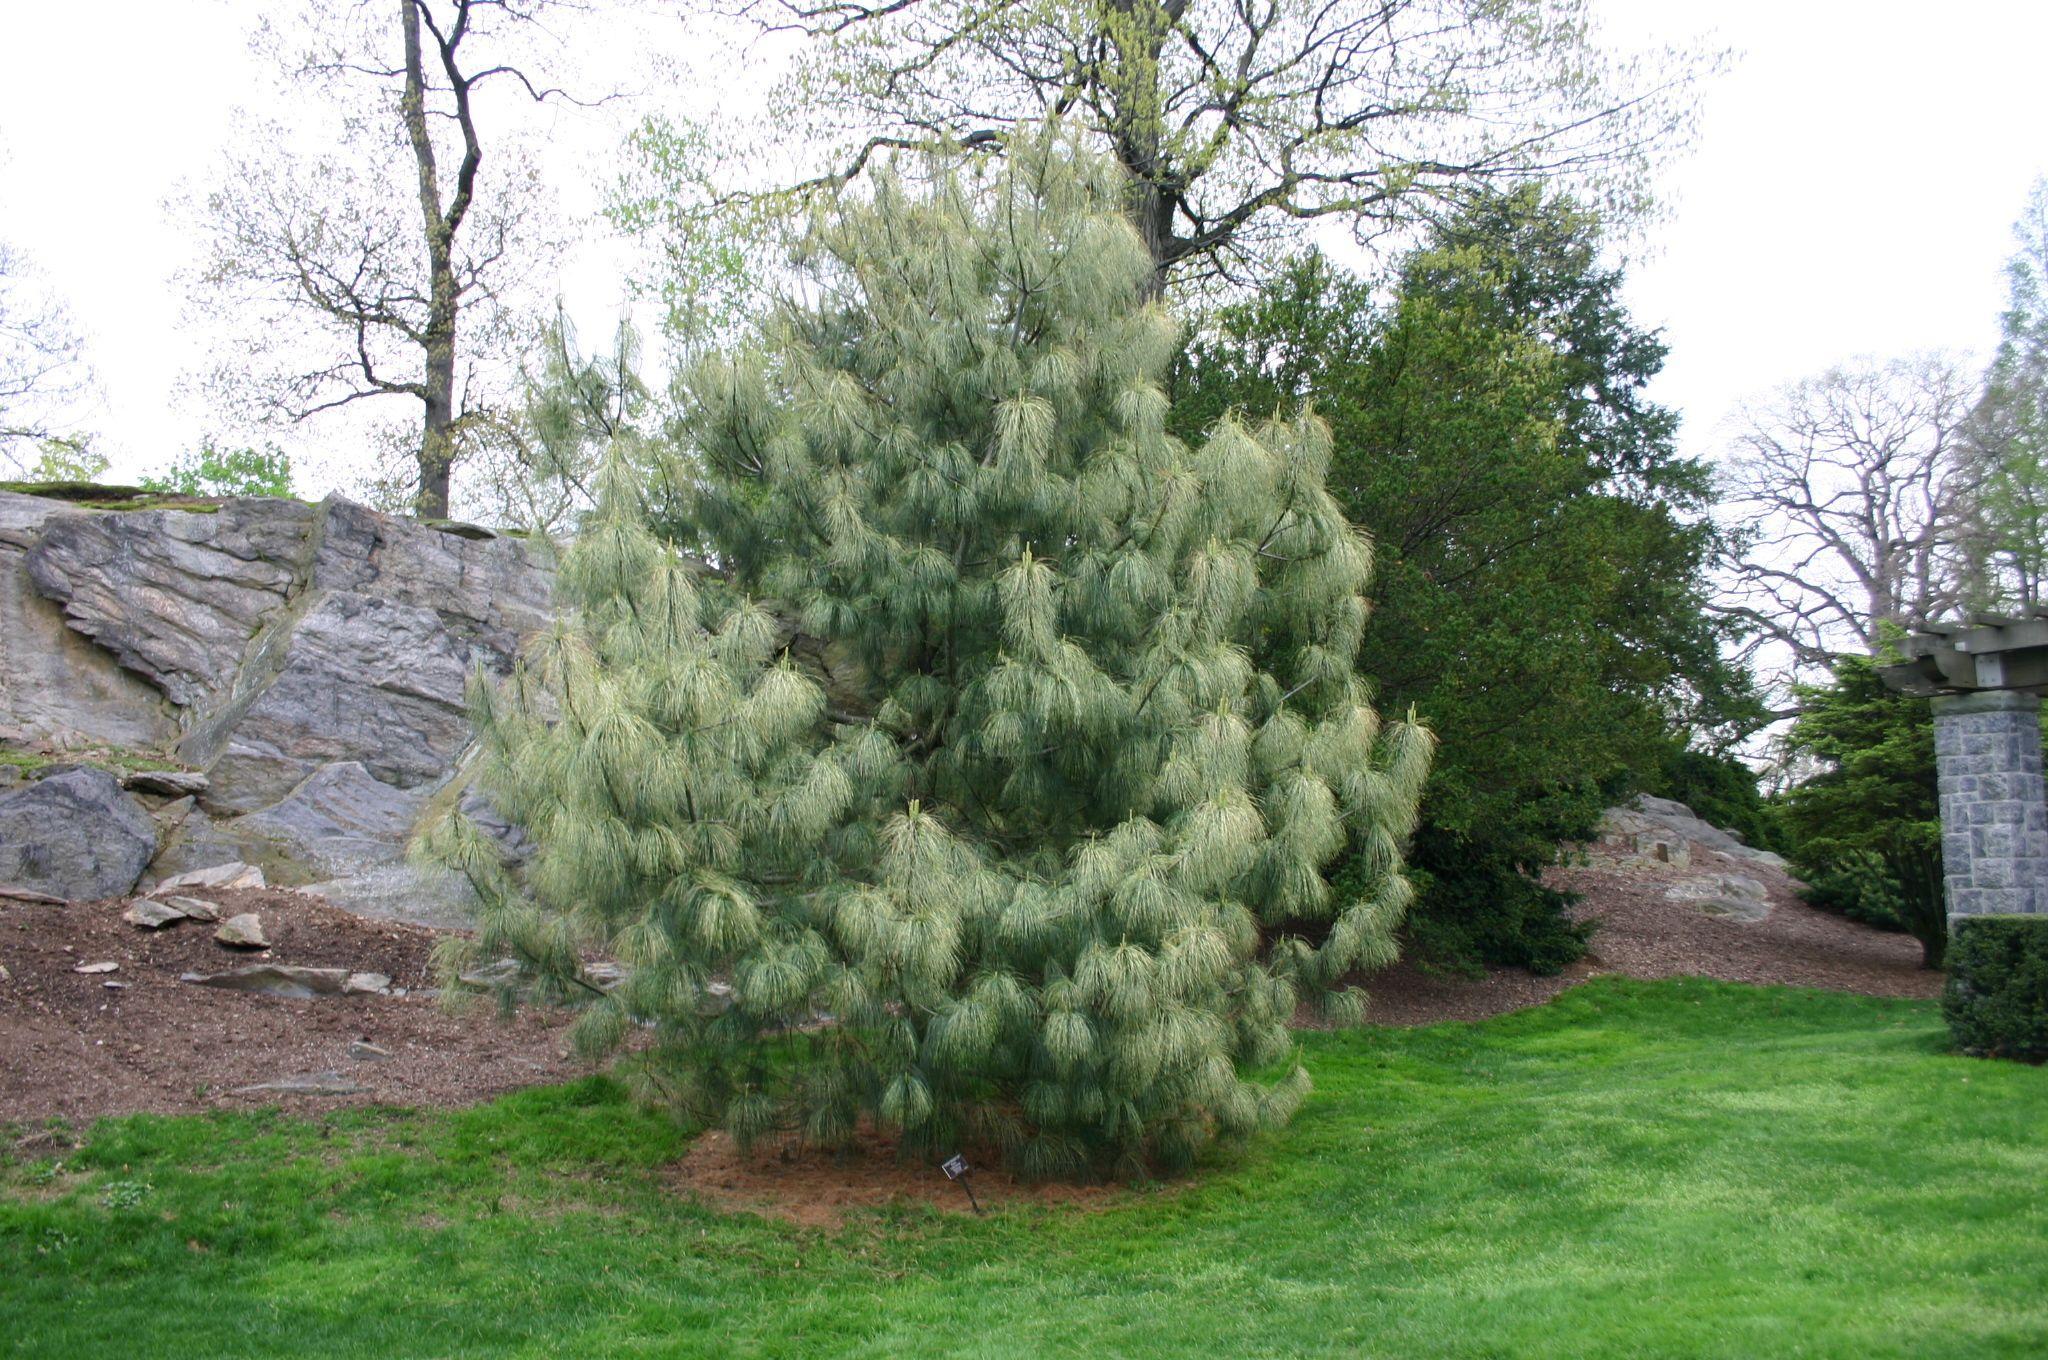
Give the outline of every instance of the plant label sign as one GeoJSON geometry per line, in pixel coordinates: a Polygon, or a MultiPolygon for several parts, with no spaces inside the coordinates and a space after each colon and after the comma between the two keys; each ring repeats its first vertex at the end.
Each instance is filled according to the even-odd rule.
{"type": "Polygon", "coordinates": [[[962,1155],[956,1153],[942,1164],[941,1169],[949,1180],[957,1180],[968,1174],[970,1169],[968,1164],[962,1155]]]}

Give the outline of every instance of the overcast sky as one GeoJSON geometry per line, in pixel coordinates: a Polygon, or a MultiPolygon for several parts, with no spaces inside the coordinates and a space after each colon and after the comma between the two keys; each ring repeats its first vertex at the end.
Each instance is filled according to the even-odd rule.
{"type": "MultiPolygon", "coordinates": [[[[2011,227],[2031,180],[2048,171],[2048,120],[2042,116],[2042,59],[2048,55],[2048,4],[2040,0],[1963,0],[1946,7],[1878,0],[1721,0],[1697,7],[1663,0],[1598,0],[1603,21],[1617,41],[1634,45],[1699,39],[1736,51],[1736,63],[1704,90],[1699,141],[1661,183],[1670,212],[1630,271],[1630,295],[1639,321],[1663,328],[1673,352],[1658,395],[1684,412],[1687,448],[1707,452],[1738,401],[1855,355],[1946,348],[1983,352],[1995,341],[2011,227]]],[[[31,257],[82,329],[103,399],[91,416],[124,477],[163,463],[219,423],[177,384],[204,346],[182,323],[176,273],[195,260],[195,235],[163,208],[182,183],[204,183],[219,155],[235,105],[262,110],[274,93],[246,38],[263,6],[256,0],[98,0],[85,24],[74,6],[0,0],[0,236],[31,257]]],[[[592,205],[617,114],[564,116],[551,173],[572,200],[592,205]]],[[[596,246],[563,264],[563,287],[587,328],[616,312],[623,292],[596,246]]]]}

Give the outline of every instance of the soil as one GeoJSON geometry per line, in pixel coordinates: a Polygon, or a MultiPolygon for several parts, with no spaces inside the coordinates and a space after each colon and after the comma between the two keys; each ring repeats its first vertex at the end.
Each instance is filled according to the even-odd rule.
{"type": "Polygon", "coordinates": [[[363,1104],[438,1106],[472,1103],[519,1087],[568,1078],[587,1069],[567,1057],[565,1016],[527,1008],[506,1023],[449,1014],[430,994],[429,957],[438,935],[430,930],[356,916],[310,895],[268,889],[191,891],[219,906],[221,917],[255,911],[271,944],[264,950],[231,949],[213,941],[214,925],[188,920],[152,932],[121,920],[128,901],[54,904],[0,900],[0,1109],[0,1123],[38,1125],[58,1116],[77,1123],[110,1114],[284,1107],[300,1113],[363,1104]],[[384,973],[410,996],[350,995],[297,1000],[235,992],[180,981],[184,972],[215,973],[260,962],[384,973]],[[337,1072],[361,1090],[336,1096],[244,1091],[239,1088],[320,1072],[337,1072]],[[387,1050],[390,1057],[366,1060],[349,1056],[356,1040],[387,1050]],[[80,964],[118,963],[116,971],[80,975],[80,964]]]}
{"type": "Polygon", "coordinates": [[[1433,974],[1407,963],[1360,980],[1368,993],[1368,1021],[1401,1026],[1482,1019],[1539,1004],[1589,977],[1613,973],[1642,980],[1693,975],[1739,982],[1817,987],[1887,997],[1932,998],[1940,994],[1944,975],[1922,967],[1920,945],[1907,935],[1879,930],[1807,906],[1789,875],[1768,865],[1695,846],[1688,867],[1637,859],[1616,839],[1586,846],[1575,862],[1554,868],[1545,876],[1550,885],[1580,895],[1572,914],[1597,925],[1587,956],[1555,976],[1539,976],[1520,969],[1495,970],[1479,980],[1433,974]],[[1706,915],[1693,903],[1665,898],[1666,889],[1686,878],[1724,873],[1754,878],[1765,886],[1771,911],[1754,922],[1706,915]]]}
{"type": "Polygon", "coordinates": [[[728,1134],[716,1130],[702,1135],[670,1170],[670,1184],[729,1211],[750,1212],[814,1228],[836,1228],[850,1212],[913,1204],[957,1214],[1021,1205],[1051,1205],[1087,1209],[1108,1208],[1160,1190],[1141,1190],[1126,1186],[1025,1182],[998,1167],[995,1157],[968,1155],[972,1202],[967,1189],[928,1161],[901,1158],[894,1135],[867,1133],[854,1148],[837,1154],[764,1143],[743,1152],[728,1134]]]}
{"type": "MultiPolygon", "coordinates": [[[[122,921],[128,902],[0,904],[0,1122],[29,1130],[58,1115],[77,1123],[103,1114],[281,1107],[301,1114],[350,1105],[452,1106],[473,1103],[519,1087],[567,1079],[588,1069],[568,1056],[565,1014],[524,1007],[509,1021],[450,1014],[431,995],[430,953],[442,932],[356,916],[310,895],[268,889],[194,891],[229,915],[256,911],[272,944],[262,951],[231,950],[213,941],[211,925],[189,921],[151,932],[122,921]],[[217,972],[259,961],[384,973],[404,995],[284,999],[202,987],[179,980],[185,972],[217,972]],[[345,1094],[291,1094],[242,1088],[312,1073],[338,1073],[359,1090],[345,1094]],[[390,1051],[388,1059],[362,1060],[349,1055],[356,1040],[390,1051]],[[114,972],[81,975],[78,965],[117,962],[114,972]]],[[[1549,879],[1580,896],[1575,913],[1598,924],[1587,958],[1554,977],[1510,969],[1473,979],[1435,975],[1407,963],[1364,979],[1370,1022],[1404,1026],[1481,1019],[1540,1003],[1588,977],[1610,973],[1648,979],[1682,975],[1831,988],[1883,996],[1933,997],[1942,975],[1923,969],[1915,941],[1812,910],[1783,871],[1697,847],[1687,868],[1637,859],[1618,840],[1594,844],[1549,879]],[[1663,893],[1683,877],[1738,873],[1764,883],[1771,911],[1758,922],[1710,916],[1663,893]]],[[[854,1211],[907,1203],[967,1214],[967,1193],[932,1165],[902,1160],[886,1138],[844,1156],[761,1146],[743,1154],[725,1135],[711,1132],[670,1170],[671,1184],[721,1207],[770,1215],[809,1227],[833,1227],[854,1211]]],[[[971,1181],[983,1208],[1023,1203],[1103,1208],[1140,1192],[1125,1187],[1027,1186],[981,1158],[971,1181]]]]}

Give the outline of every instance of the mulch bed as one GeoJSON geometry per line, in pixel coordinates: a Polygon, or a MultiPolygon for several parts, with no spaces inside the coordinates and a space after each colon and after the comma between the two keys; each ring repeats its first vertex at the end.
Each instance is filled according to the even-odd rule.
{"type": "Polygon", "coordinates": [[[566,1079],[586,1069],[566,1056],[566,1016],[528,1008],[506,1023],[449,1014],[431,996],[329,996],[300,1000],[235,992],[179,981],[184,972],[216,973],[259,962],[386,973],[395,988],[430,988],[429,961],[436,931],[356,916],[310,895],[274,890],[201,890],[186,894],[218,903],[222,917],[256,911],[271,945],[262,951],[231,949],[212,940],[214,926],[190,920],[151,932],[121,920],[127,902],[48,904],[0,900],[0,1025],[0,1122],[36,1125],[58,1116],[77,1122],[108,1114],[283,1107],[302,1112],[365,1104],[441,1106],[472,1103],[519,1087],[566,1079]],[[347,1095],[240,1094],[237,1088],[331,1070],[364,1089],[347,1095]],[[348,1046],[361,1039],[390,1052],[380,1060],[352,1059],[348,1046]],[[75,967],[100,960],[120,964],[111,974],[78,974],[75,967]]]}
{"type": "MultiPolygon", "coordinates": [[[[510,1021],[450,1014],[431,996],[430,952],[442,932],[354,915],[310,895],[267,889],[194,891],[229,914],[256,911],[272,944],[264,951],[231,950],[212,940],[213,926],[191,921],[148,932],[120,919],[128,903],[0,903],[0,1121],[32,1130],[55,1116],[79,1123],[104,1114],[282,1107],[299,1114],[352,1105],[457,1106],[588,1070],[568,1055],[564,1013],[524,1007],[510,1021]],[[217,972],[259,961],[384,973],[414,995],[285,999],[181,983],[184,972],[217,972]],[[316,1072],[338,1072],[362,1090],[342,1096],[244,1092],[238,1088],[316,1072]],[[391,1057],[366,1061],[348,1055],[358,1039],[390,1051],[391,1057]],[[78,964],[118,962],[112,974],[78,974],[78,964]]],[[[1551,882],[1582,895],[1576,913],[1600,924],[1588,957],[1556,977],[1504,969],[1479,980],[1440,976],[1406,963],[1364,979],[1370,1022],[1402,1026],[1481,1019],[1541,1003],[1586,978],[1606,973],[1649,979],[1685,975],[1920,998],[1938,996],[1942,975],[1921,969],[1916,942],[1808,908],[1785,873],[1702,849],[1687,869],[1634,860],[1619,843],[1591,845],[1580,862],[1552,870],[1551,882]],[[1772,911],[1755,923],[1713,917],[1662,893],[1680,878],[1716,873],[1739,873],[1765,883],[1772,911]]],[[[814,1228],[835,1226],[850,1212],[906,1202],[967,1213],[967,1195],[932,1166],[899,1160],[886,1139],[841,1156],[765,1146],[743,1153],[722,1133],[702,1136],[670,1173],[671,1184],[723,1208],[762,1213],[814,1228]]],[[[1136,1193],[1124,1187],[1030,1186],[989,1165],[976,1168],[973,1185],[984,1207],[1021,1203],[1104,1208],[1136,1193]]]]}
{"type": "Polygon", "coordinates": [[[971,1214],[975,1203],[983,1210],[1027,1204],[1089,1209],[1110,1208],[1146,1194],[1171,1193],[1171,1187],[1134,1188],[1119,1184],[1032,1183],[1001,1169],[992,1155],[969,1156],[973,1201],[964,1187],[927,1160],[900,1158],[895,1134],[868,1132],[855,1147],[837,1153],[764,1142],[744,1152],[721,1130],[700,1135],[681,1160],[669,1168],[669,1184],[726,1210],[754,1213],[813,1228],[837,1227],[849,1213],[903,1205],[920,1206],[951,1214],[971,1214]]]}
{"type": "Polygon", "coordinates": [[[1433,975],[1407,963],[1361,980],[1368,994],[1368,1021],[1401,1026],[1483,1019],[1541,1003],[1589,977],[1611,973],[1645,980],[1691,975],[1747,983],[1807,986],[1889,997],[1932,998],[1940,994],[1944,975],[1922,968],[1920,945],[1907,935],[1875,929],[1807,906],[1785,871],[1700,848],[1687,868],[1636,860],[1616,841],[1588,846],[1581,862],[1553,868],[1545,877],[1551,885],[1581,895],[1573,914],[1598,924],[1587,957],[1556,976],[1537,976],[1520,969],[1501,969],[1480,980],[1433,975]],[[1664,898],[1665,889],[1684,878],[1733,873],[1763,882],[1772,908],[1765,920],[1746,922],[1702,914],[1692,903],[1664,898]]]}

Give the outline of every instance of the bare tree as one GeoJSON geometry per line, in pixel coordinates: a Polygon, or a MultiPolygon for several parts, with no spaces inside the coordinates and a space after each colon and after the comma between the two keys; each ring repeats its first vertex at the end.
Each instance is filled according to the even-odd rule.
{"type": "Polygon", "coordinates": [[[487,158],[481,102],[487,87],[533,102],[567,98],[520,63],[558,43],[537,21],[562,0],[310,0],[297,27],[266,29],[267,44],[283,55],[293,91],[321,90],[333,96],[332,143],[317,155],[295,153],[288,129],[274,123],[244,129],[220,187],[204,202],[211,247],[194,298],[231,321],[240,351],[216,370],[217,391],[256,418],[298,422],[365,401],[411,403],[418,412],[416,509],[424,518],[448,515],[451,474],[468,428],[488,409],[478,372],[493,365],[509,373],[519,280],[547,252],[537,175],[513,138],[500,134],[487,158]]]}
{"type": "MultiPolygon", "coordinates": [[[[1019,125],[1057,116],[1096,135],[1131,176],[1130,215],[1155,259],[1154,289],[1173,277],[1228,275],[1258,259],[1263,240],[1321,218],[1343,219],[1364,235],[1477,185],[1562,176],[1606,195],[1608,207],[1640,207],[1651,156],[1687,123],[1693,59],[1674,55],[1645,65],[1614,62],[1591,38],[1586,0],[1068,0],[1062,3],[1009,3],[1005,0],[699,0],[700,6],[806,39],[805,51],[770,112],[783,147],[806,151],[816,173],[794,185],[794,193],[842,186],[880,150],[944,144],[998,151],[1019,125]]],[[[642,144],[650,160],[678,160],[658,139],[642,144]]]]}
{"type": "Polygon", "coordinates": [[[1975,380],[1952,355],[1928,354],[1889,361],[1859,361],[1782,389],[1774,399],[1746,410],[1724,462],[1724,507],[1737,547],[1728,567],[1731,583],[1726,606],[1770,642],[1780,644],[1800,668],[1818,665],[1847,650],[1877,650],[1889,629],[1910,629],[1958,608],[1965,598],[1973,487],[1965,428],[1976,394],[1975,380]]]}
{"type": "Polygon", "coordinates": [[[20,471],[29,470],[47,442],[61,437],[68,409],[83,393],[89,380],[79,335],[62,305],[38,287],[26,259],[10,246],[0,242],[0,457],[20,471]]]}

